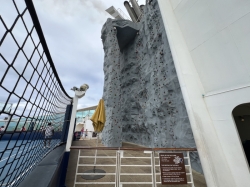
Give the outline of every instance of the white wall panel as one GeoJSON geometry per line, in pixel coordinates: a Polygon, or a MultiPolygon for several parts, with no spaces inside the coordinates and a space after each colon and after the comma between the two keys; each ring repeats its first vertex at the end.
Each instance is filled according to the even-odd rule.
{"type": "Polygon", "coordinates": [[[177,6],[170,0],[157,0],[161,5],[161,10],[173,57],[189,117],[195,137],[204,170],[207,183],[209,187],[219,186],[220,187],[249,187],[250,181],[250,177],[249,168],[243,153],[242,146],[232,115],[232,111],[237,105],[250,102],[250,82],[250,0],[182,0],[177,6]],[[201,97],[202,94],[206,94],[203,100],[201,97]],[[174,7],[171,11],[169,7],[174,7]]]}
{"type": "MultiPolygon", "coordinates": [[[[189,10],[198,0],[182,0],[174,9],[175,14],[178,19],[181,19],[189,10]]],[[[176,0],[172,0],[174,1],[176,0]]],[[[172,4],[174,4],[173,2],[172,4]]]]}
{"type": "Polygon", "coordinates": [[[157,0],[161,6],[161,11],[162,15],[173,57],[176,69],[181,86],[182,91],[186,107],[192,128],[193,133],[195,138],[197,148],[199,152],[200,157],[207,184],[210,187],[219,186],[219,184],[229,187],[234,187],[236,186],[232,177],[231,176],[231,172],[228,166],[223,152],[212,122],[211,120],[202,95],[204,91],[197,72],[193,63],[190,53],[187,48],[186,43],[183,37],[177,21],[176,20],[172,10],[169,8],[173,6],[171,6],[169,1],[163,0],[157,0]]]}
{"type": "Polygon", "coordinates": [[[182,30],[188,46],[190,51],[194,49],[214,35],[217,32],[219,32],[238,20],[245,15],[250,12],[250,0],[210,0],[212,1],[204,0],[182,0],[175,9],[174,11],[179,24],[182,30]]]}
{"type": "MultiPolygon", "coordinates": [[[[192,50],[213,36],[217,33],[216,27],[215,26],[216,22],[213,18],[209,9],[208,10],[208,5],[207,0],[200,0],[194,2],[191,7],[186,7],[186,10],[178,10],[179,5],[175,11],[176,17],[179,18],[178,21],[185,39],[189,50],[192,50]]],[[[191,0],[189,0],[190,3],[191,0]]]]}
{"type": "Polygon", "coordinates": [[[249,173],[249,169],[247,161],[244,155],[244,151],[242,148],[241,142],[236,125],[232,116],[232,112],[234,108],[240,104],[249,103],[250,101],[249,94],[250,96],[250,87],[246,88],[220,94],[218,94],[206,97],[205,98],[210,115],[213,121],[216,132],[222,145],[223,152],[225,153],[225,159],[226,159],[236,182],[237,186],[242,187],[246,187],[250,184],[249,173]]]}
{"type": "MultiPolygon", "coordinates": [[[[233,24],[229,26],[230,33],[234,41],[242,61],[242,64],[246,70],[248,74],[248,82],[250,79],[250,14],[249,12],[248,14],[240,18],[238,21],[233,24]]],[[[248,5],[250,13],[250,4],[249,7],[248,5]]]]}
{"type": "Polygon", "coordinates": [[[181,1],[184,1],[182,0],[171,0],[171,3],[174,10],[178,5],[179,5],[181,1]]]}
{"type": "Polygon", "coordinates": [[[230,33],[230,27],[217,34],[209,40],[201,45],[191,52],[197,71],[200,77],[204,87],[206,93],[214,91],[237,87],[237,86],[244,85],[249,83],[249,74],[246,66],[244,62],[234,41],[233,37],[230,33]]]}
{"type": "Polygon", "coordinates": [[[249,0],[210,0],[208,1],[207,2],[208,8],[211,13],[211,15],[216,22],[216,27],[218,27],[218,31],[222,30],[223,29],[229,25],[236,21],[241,17],[243,16],[248,12],[246,7],[249,6],[249,0]]]}
{"type": "Polygon", "coordinates": [[[206,93],[216,91],[220,91],[250,84],[250,54],[249,50],[250,46],[250,0],[201,0],[197,1],[193,0],[182,0],[174,11],[180,27],[195,64],[196,68],[201,80],[206,93]]]}

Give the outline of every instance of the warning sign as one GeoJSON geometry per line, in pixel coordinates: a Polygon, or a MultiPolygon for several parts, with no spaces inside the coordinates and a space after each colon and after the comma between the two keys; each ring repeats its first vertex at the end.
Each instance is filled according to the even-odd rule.
{"type": "Polygon", "coordinates": [[[169,184],[173,185],[178,184],[187,184],[187,180],[186,176],[185,165],[184,160],[183,153],[160,153],[159,156],[160,161],[161,177],[162,184],[169,184]]]}

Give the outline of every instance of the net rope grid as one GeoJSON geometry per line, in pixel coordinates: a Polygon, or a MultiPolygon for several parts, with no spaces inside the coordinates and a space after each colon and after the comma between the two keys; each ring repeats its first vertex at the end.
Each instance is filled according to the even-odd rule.
{"type": "Polygon", "coordinates": [[[52,60],[33,4],[31,0],[20,1],[18,0],[4,1],[4,3],[13,8],[7,14],[17,14],[12,23],[8,17],[4,17],[4,12],[0,12],[0,100],[2,107],[0,110],[0,124],[5,127],[0,136],[0,186],[18,186],[20,183],[51,150],[61,143],[62,130],[65,120],[66,107],[72,103],[72,99],[66,92],[63,87],[52,60]],[[54,127],[55,133],[51,142],[51,148],[44,149],[43,140],[44,136],[42,130],[50,121],[54,127]],[[19,129],[23,126],[27,128],[24,132],[19,129]],[[16,27],[22,28],[21,32],[17,32],[16,27]],[[11,109],[7,110],[11,104],[11,109]],[[24,35],[22,39],[21,34],[24,35]]]}

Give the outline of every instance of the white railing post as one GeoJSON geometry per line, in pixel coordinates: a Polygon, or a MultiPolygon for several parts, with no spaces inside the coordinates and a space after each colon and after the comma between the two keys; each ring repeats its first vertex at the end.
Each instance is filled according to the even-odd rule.
{"type": "Polygon", "coordinates": [[[192,169],[190,159],[190,155],[188,150],[187,153],[188,161],[189,169],[189,173],[191,182],[189,183],[193,186],[191,187],[195,187],[194,184],[192,172],[192,169]]]}
{"type": "Polygon", "coordinates": [[[120,172],[121,168],[120,164],[121,166],[120,161],[120,151],[118,151],[120,150],[116,151],[116,175],[115,180],[116,178],[116,187],[120,187],[120,172]]]}
{"type": "Polygon", "coordinates": [[[120,187],[124,186],[120,183],[121,179],[121,164],[122,166],[121,162],[122,164],[121,159],[122,159],[124,155],[124,151],[123,150],[119,150],[120,154],[119,155],[119,187],[120,187]]]}
{"type": "Polygon", "coordinates": [[[151,153],[151,166],[152,180],[152,187],[156,187],[156,179],[155,164],[155,153],[153,150],[151,153]]]}
{"type": "Polygon", "coordinates": [[[74,187],[75,187],[76,182],[77,178],[78,167],[79,163],[80,155],[80,149],[79,149],[77,161],[76,170],[74,183],[74,187]]]}
{"type": "Polygon", "coordinates": [[[70,151],[70,147],[72,143],[75,120],[77,109],[78,99],[82,98],[85,94],[87,90],[90,87],[86,84],[83,85],[79,88],[81,89],[79,89],[75,87],[71,89],[74,91],[75,91],[75,95],[73,99],[73,105],[72,112],[71,116],[69,129],[68,132],[66,147],[66,152],[69,152],[70,151]]]}
{"type": "Polygon", "coordinates": [[[68,152],[70,151],[70,147],[72,143],[73,135],[75,120],[76,113],[78,101],[78,97],[76,95],[73,99],[73,106],[71,115],[70,124],[68,132],[68,134],[66,146],[66,151],[68,152]]]}

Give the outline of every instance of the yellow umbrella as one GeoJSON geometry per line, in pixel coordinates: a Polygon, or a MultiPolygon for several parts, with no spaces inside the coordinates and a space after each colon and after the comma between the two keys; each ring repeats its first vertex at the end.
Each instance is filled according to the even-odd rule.
{"type": "Polygon", "coordinates": [[[93,122],[93,125],[95,132],[101,132],[103,130],[106,119],[105,112],[104,101],[102,98],[99,102],[99,103],[96,109],[94,114],[93,115],[90,120],[93,122]]]}

